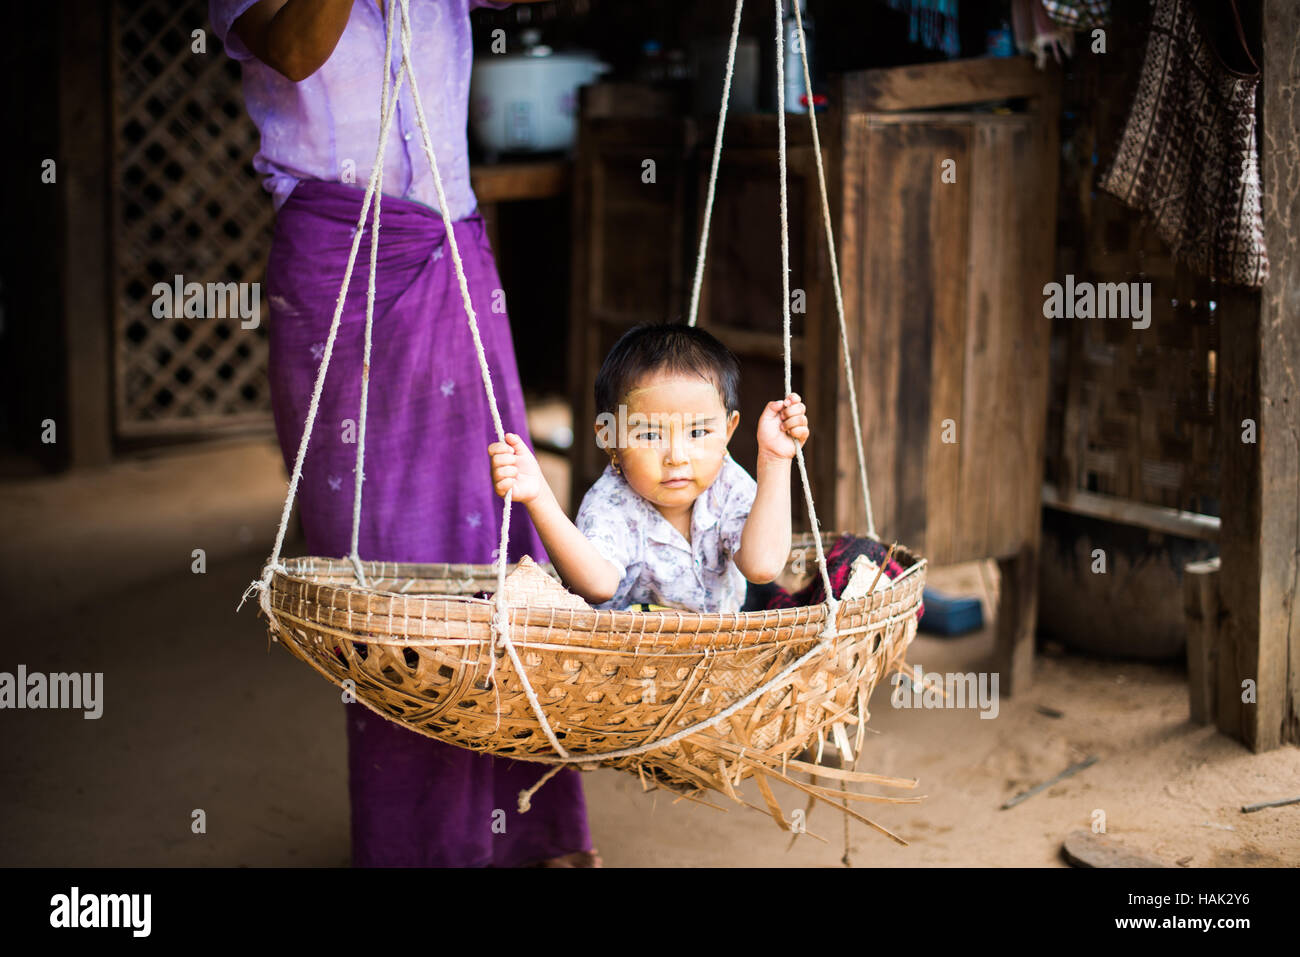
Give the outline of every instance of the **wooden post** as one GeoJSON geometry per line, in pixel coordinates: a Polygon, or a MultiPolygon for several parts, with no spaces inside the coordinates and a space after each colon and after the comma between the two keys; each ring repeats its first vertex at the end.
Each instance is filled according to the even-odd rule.
{"type": "Polygon", "coordinates": [[[1190,715],[1191,722],[1200,726],[1215,721],[1217,688],[1217,657],[1220,610],[1218,592],[1220,558],[1187,564],[1184,569],[1184,606],[1187,624],[1187,657],[1190,715]]]}
{"type": "Polygon", "coordinates": [[[999,673],[1001,691],[1008,696],[1024,693],[1030,687],[1033,675],[1035,635],[1037,620],[1038,576],[1037,547],[1026,544],[1017,555],[998,558],[1000,580],[993,665],[999,673]]]}
{"type": "Polygon", "coordinates": [[[1220,420],[1224,442],[1222,483],[1221,596],[1224,612],[1218,659],[1217,727],[1258,752],[1300,740],[1300,623],[1294,622],[1300,545],[1300,383],[1296,382],[1300,364],[1300,222],[1300,90],[1293,72],[1300,26],[1300,8],[1291,0],[1263,0],[1260,165],[1263,188],[1263,220],[1272,270],[1261,293],[1226,288],[1219,301],[1221,339],[1220,420]]]}
{"type": "Polygon", "coordinates": [[[1263,290],[1260,329],[1260,475],[1261,479],[1258,685],[1259,693],[1254,746],[1257,750],[1287,743],[1300,744],[1300,631],[1294,617],[1300,549],[1300,510],[1297,495],[1300,481],[1300,324],[1300,179],[1300,87],[1295,70],[1300,44],[1300,7],[1291,0],[1266,0],[1264,5],[1263,134],[1260,140],[1265,239],[1271,256],[1271,275],[1263,290]]]}
{"type": "Polygon", "coordinates": [[[109,462],[112,450],[110,339],[112,291],[109,276],[109,232],[108,214],[110,193],[109,158],[111,148],[108,59],[111,55],[109,21],[114,4],[85,5],[74,0],[64,0],[60,23],[59,118],[60,147],[57,162],[61,228],[60,259],[66,370],[66,423],[59,423],[59,440],[68,442],[67,464],[75,468],[109,462]]]}

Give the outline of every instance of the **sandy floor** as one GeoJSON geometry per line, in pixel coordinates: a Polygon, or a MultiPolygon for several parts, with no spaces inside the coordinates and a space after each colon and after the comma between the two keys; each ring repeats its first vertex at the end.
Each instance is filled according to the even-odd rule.
{"type": "MultiPolygon", "coordinates": [[[[274,456],[255,446],[219,452],[225,472],[203,455],[188,457],[185,502],[155,507],[191,516],[192,525],[170,533],[141,519],[141,490],[162,496],[180,480],[175,469],[136,463],[79,483],[96,494],[79,509],[60,508],[57,485],[0,485],[0,510],[22,519],[0,549],[0,567],[22,578],[7,611],[0,671],[103,671],[104,717],[85,721],[79,712],[6,710],[0,744],[6,786],[0,790],[0,865],[344,865],[349,859],[343,712],[336,689],[266,639],[251,603],[235,614],[239,593],[258,571],[277,518],[283,485],[274,456]],[[232,476],[250,467],[267,471],[240,510],[229,507],[232,476]],[[189,555],[196,542],[211,543],[207,574],[190,574],[189,555]],[[154,583],[125,585],[127,567],[149,571],[154,583]],[[190,831],[195,808],[206,813],[207,833],[190,831]]],[[[1107,833],[1128,847],[1176,866],[1300,866],[1300,805],[1242,814],[1240,805],[1300,795],[1300,749],[1289,747],[1256,756],[1213,730],[1188,724],[1185,678],[1179,668],[1102,661],[1050,651],[1040,656],[1034,689],[1000,703],[997,718],[983,719],[979,711],[894,709],[884,688],[876,693],[861,769],[919,780],[915,794],[925,798],[916,805],[859,805],[859,809],[910,842],[906,848],[856,822],[849,829],[853,862],[857,866],[1063,866],[1058,853],[1064,836],[1104,814],[1107,833]],[[998,809],[1004,800],[1093,754],[1097,764],[1008,810],[998,809]]],[[[808,834],[792,842],[769,818],[741,806],[722,812],[642,791],[634,775],[600,769],[586,776],[591,829],[607,866],[840,866],[844,834],[841,816],[824,806],[812,812],[808,834]]],[[[917,638],[908,659],[928,672],[967,672],[985,669],[992,637],[986,632],[958,639],[917,638]]],[[[979,594],[984,587],[976,565],[937,571],[931,578],[954,593],[979,594]]],[[[787,814],[804,802],[777,790],[787,814]]],[[[751,784],[746,799],[762,803],[751,784]]]]}

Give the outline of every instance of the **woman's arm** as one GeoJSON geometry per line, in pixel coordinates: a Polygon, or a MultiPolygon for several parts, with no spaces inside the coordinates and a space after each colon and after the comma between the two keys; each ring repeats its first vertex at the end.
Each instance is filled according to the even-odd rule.
{"type": "MultiPolygon", "coordinates": [[[[313,74],[328,60],[346,27],[354,0],[261,0],[234,21],[232,29],[253,55],[291,81],[300,82],[313,74]]],[[[376,0],[356,0],[372,3],[376,0]]]]}

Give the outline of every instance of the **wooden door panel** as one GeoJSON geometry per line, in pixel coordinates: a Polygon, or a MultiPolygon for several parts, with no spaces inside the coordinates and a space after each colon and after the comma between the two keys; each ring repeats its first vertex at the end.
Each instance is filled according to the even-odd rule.
{"type": "MultiPolygon", "coordinates": [[[[957,512],[958,446],[943,442],[942,422],[962,420],[963,345],[970,193],[968,174],[972,132],[966,123],[869,122],[865,119],[865,201],[862,222],[862,310],[855,318],[854,354],[868,468],[879,533],[933,553],[949,549],[957,512]],[[941,181],[944,161],[952,160],[958,173],[955,184],[941,181]]],[[[865,524],[858,487],[850,421],[841,427],[850,437],[839,444],[854,523],[865,524]]]]}
{"type": "MultiPolygon", "coordinates": [[[[1041,287],[1046,278],[1042,246],[1052,227],[1053,206],[1042,203],[1043,154],[1033,115],[906,114],[865,116],[850,137],[862,146],[862,170],[846,170],[846,188],[862,188],[863,200],[853,208],[857,232],[846,248],[861,276],[850,346],[859,358],[856,376],[878,532],[922,549],[933,562],[950,562],[1012,553],[1037,535],[1048,323],[1041,318],[1041,287]],[[951,160],[951,183],[944,180],[945,162],[951,160]]],[[[862,524],[850,421],[839,422],[839,507],[854,525],[862,524]]]]}
{"type": "Polygon", "coordinates": [[[1026,541],[1037,541],[1046,412],[1046,374],[1050,323],[1042,314],[1042,286],[1048,277],[1034,274],[1041,259],[1035,247],[1053,234],[1055,206],[1038,204],[1041,154],[1036,150],[1032,117],[976,124],[971,170],[970,257],[959,486],[962,490],[953,542],[954,560],[1015,553],[1026,541]]]}

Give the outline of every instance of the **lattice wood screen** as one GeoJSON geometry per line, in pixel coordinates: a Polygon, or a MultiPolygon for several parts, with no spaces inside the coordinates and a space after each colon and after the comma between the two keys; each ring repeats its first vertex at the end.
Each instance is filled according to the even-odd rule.
{"type": "Polygon", "coordinates": [[[207,22],[207,4],[201,0],[113,0],[114,205],[115,305],[115,428],[121,438],[267,426],[269,415],[264,267],[273,216],[271,203],[250,163],[258,146],[258,133],[243,109],[238,65],[226,56],[207,22]],[[153,286],[160,281],[171,285],[178,274],[188,283],[261,283],[260,327],[246,330],[238,318],[155,318],[153,286]],[[205,31],[206,52],[193,52],[194,30],[205,31]]]}
{"type": "Polygon", "coordinates": [[[1047,474],[1060,488],[1091,491],[1142,503],[1218,515],[1219,488],[1216,363],[1218,340],[1214,283],[1175,263],[1168,249],[1136,213],[1094,186],[1097,176],[1108,165],[1127,113],[1144,46],[1144,27],[1135,11],[1126,10],[1109,29],[1109,52],[1104,56],[1078,55],[1064,83],[1058,281],[1072,273],[1079,282],[1152,282],[1151,326],[1143,330],[1122,319],[1064,319],[1054,321],[1047,474]]]}

